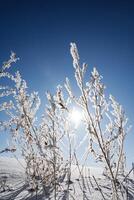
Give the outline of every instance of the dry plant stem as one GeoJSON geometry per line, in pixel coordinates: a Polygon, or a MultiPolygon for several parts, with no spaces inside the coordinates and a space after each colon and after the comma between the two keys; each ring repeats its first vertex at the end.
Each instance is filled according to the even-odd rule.
{"type": "MultiPolygon", "coordinates": [[[[27,121],[27,124],[29,127],[29,129],[32,128],[32,130],[35,136],[36,140],[38,141],[37,134],[35,129],[32,124],[30,119],[25,110],[24,106],[23,106],[23,111],[25,116],[26,116],[26,121],[27,121]]],[[[39,142],[38,143],[39,144],[39,142]]],[[[23,105],[23,104],[22,104],[23,105]]]]}
{"type": "Polygon", "coordinates": [[[54,121],[52,121],[53,135],[53,148],[54,146],[53,151],[53,162],[54,176],[54,200],[56,200],[56,196],[57,196],[56,192],[57,188],[56,181],[56,155],[55,150],[56,144],[56,140],[54,126],[55,126],[54,121]]]}
{"type": "Polygon", "coordinates": [[[13,156],[21,166],[24,170],[25,169],[24,165],[20,162],[16,155],[13,154],[13,156]]]}
{"type": "Polygon", "coordinates": [[[92,184],[91,177],[89,175],[88,179],[92,188],[94,189],[93,182],[92,184]]]}
{"type": "Polygon", "coordinates": [[[84,200],[86,195],[85,194],[86,189],[85,180],[82,174],[82,179],[83,191],[83,200],[84,200]]]}
{"type": "MultiPolygon", "coordinates": [[[[117,171],[116,169],[115,179],[117,179],[119,168],[122,156],[123,152],[124,144],[124,138],[125,140],[124,135],[122,139],[121,149],[119,153],[119,157],[117,165],[117,171]]],[[[122,132],[122,127],[121,130],[122,132]]]]}
{"type": "MultiPolygon", "coordinates": [[[[103,134],[102,133],[100,122],[97,120],[97,123],[99,128],[100,136],[101,137],[102,144],[104,148],[105,145],[104,144],[103,134]]],[[[97,95],[95,95],[95,101],[97,106],[97,95]]],[[[86,104],[87,104],[87,101],[86,101],[86,104]]],[[[85,97],[85,94],[84,94],[85,97]]],[[[88,106],[87,106],[88,107],[88,106]]],[[[87,108],[88,109],[88,108],[87,108]]]]}
{"type": "Polygon", "coordinates": [[[134,165],[129,172],[127,174],[121,183],[122,184],[130,174],[134,169],[134,165]]]}
{"type": "Polygon", "coordinates": [[[75,152],[74,151],[74,156],[76,161],[76,165],[77,165],[80,176],[82,181],[82,185],[79,183],[80,188],[83,194],[83,199],[87,199],[88,200],[88,199],[84,191],[83,187],[82,187],[83,185],[84,187],[84,179],[80,169],[77,157],[75,152]]]}
{"type": "Polygon", "coordinates": [[[98,183],[95,177],[93,175],[93,178],[98,188],[98,189],[100,192],[104,200],[106,200],[106,199],[98,183]]]}
{"type": "MultiPolygon", "coordinates": [[[[113,191],[116,195],[116,197],[114,197],[114,200],[118,200],[118,196],[116,184],[116,179],[115,181],[114,175],[111,168],[109,161],[107,158],[106,154],[100,141],[100,139],[96,130],[93,124],[93,121],[92,124],[92,125],[95,132],[96,137],[98,141],[98,143],[103,155],[107,165],[110,173],[111,175],[111,180],[113,184],[113,187],[114,191],[113,191]]],[[[90,112],[89,114],[91,121],[93,120],[92,119],[90,115],[90,112]]]]}
{"type": "Polygon", "coordinates": [[[114,177],[114,175],[111,168],[109,161],[107,158],[106,154],[101,141],[100,142],[100,138],[97,131],[96,132],[96,127],[95,129],[94,125],[91,115],[89,111],[87,99],[83,88],[83,85],[80,89],[84,98],[83,101],[84,99],[85,107],[85,111],[86,111],[88,115],[94,131],[96,137],[100,148],[105,160],[108,167],[109,171],[111,175],[111,180],[113,184],[113,187],[114,191],[113,191],[116,195],[115,200],[118,200],[118,194],[116,185],[116,181],[114,177]]]}
{"type": "MultiPolygon", "coordinates": [[[[92,131],[97,140],[98,145],[100,150],[103,157],[103,160],[106,164],[110,174],[110,178],[112,183],[113,191],[113,196],[114,200],[118,200],[118,194],[116,182],[116,178],[118,174],[120,164],[122,156],[123,148],[123,140],[121,149],[119,153],[119,157],[117,161],[116,177],[115,175],[114,177],[114,172],[112,171],[112,167],[110,161],[110,160],[107,155],[107,150],[105,146],[105,141],[102,133],[100,121],[98,117],[99,115],[97,110],[95,110],[95,116],[97,120],[97,124],[98,130],[97,130],[91,115],[89,111],[88,104],[88,99],[86,91],[84,87],[84,81],[83,83],[84,77],[83,69],[84,71],[83,65],[81,69],[79,62],[79,55],[75,43],[71,43],[71,49],[70,49],[73,59],[73,63],[75,70],[75,75],[77,83],[82,95],[81,97],[82,101],[82,103],[76,100],[75,102],[79,104],[84,110],[87,115],[87,116],[89,119],[89,121],[86,119],[90,126],[92,127],[93,131],[92,131]]],[[[94,90],[94,106],[97,107],[98,107],[98,101],[97,103],[98,96],[100,99],[101,95],[103,99],[103,97],[100,91],[95,89],[97,89],[96,81],[95,83],[94,81],[93,84],[92,86],[94,90]]],[[[95,82],[96,79],[95,75],[99,76],[97,75],[99,74],[95,74],[93,78],[95,82]]],[[[89,134],[89,135],[92,134],[88,128],[89,134]]],[[[101,105],[99,108],[100,109],[101,109],[101,105]]],[[[76,99],[74,98],[73,98],[74,100],[76,99]]]]}
{"type": "Polygon", "coordinates": [[[86,182],[89,193],[91,194],[91,190],[89,184],[88,179],[86,179],[86,182]]]}
{"type": "Polygon", "coordinates": [[[124,188],[122,184],[120,182],[120,187],[121,189],[120,190],[123,200],[125,200],[124,193],[124,188]]]}
{"type": "Polygon", "coordinates": [[[69,190],[71,179],[71,169],[72,155],[72,149],[70,137],[69,133],[67,133],[69,144],[69,163],[68,176],[67,178],[69,179],[67,181],[68,185],[67,189],[68,193],[68,200],[69,198],[69,190]]]}
{"type": "MultiPolygon", "coordinates": [[[[54,200],[56,200],[57,196],[57,191],[56,176],[56,155],[55,150],[56,144],[56,140],[54,127],[55,125],[53,120],[51,117],[52,122],[53,136],[52,134],[53,138],[52,136],[53,145],[54,149],[53,147],[53,160],[52,165],[53,163],[54,177],[54,200]]],[[[23,111],[26,117],[27,124],[29,127],[30,128],[31,127],[38,142],[38,140],[36,130],[34,128],[29,118],[29,117],[26,112],[24,106],[23,107],[23,111]]],[[[39,150],[41,150],[40,147],[39,150]]]]}

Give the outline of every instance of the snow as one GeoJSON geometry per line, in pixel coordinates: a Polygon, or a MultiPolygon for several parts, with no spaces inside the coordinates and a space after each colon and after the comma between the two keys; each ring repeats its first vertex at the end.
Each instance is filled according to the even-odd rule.
{"type": "MultiPolygon", "coordinates": [[[[28,190],[28,186],[25,182],[25,164],[24,160],[20,159],[18,160],[14,158],[2,157],[0,157],[0,184],[1,186],[4,182],[2,181],[5,181],[5,192],[1,187],[0,194],[0,200],[26,200],[24,199],[37,200],[54,199],[53,194],[53,193],[47,198],[43,192],[41,191],[43,190],[38,190],[37,194],[34,193],[36,192],[31,192],[28,190]]],[[[69,186],[69,199],[79,200],[88,199],[95,200],[99,200],[103,199],[98,187],[95,181],[96,180],[99,185],[99,187],[104,190],[103,191],[106,200],[109,200],[110,188],[110,183],[105,176],[102,176],[103,171],[102,168],[92,167],[84,167],[83,170],[82,176],[80,176],[79,169],[81,172],[82,168],[82,167],[77,168],[79,167],[73,165],[72,167],[71,174],[71,182],[69,186]]],[[[65,200],[68,199],[67,194],[67,187],[66,180],[62,183],[62,187],[59,187],[58,191],[57,192],[57,199],[65,200]]],[[[129,178],[129,183],[128,187],[129,191],[128,198],[129,200],[133,200],[134,198],[134,182],[133,180],[129,178]]]]}

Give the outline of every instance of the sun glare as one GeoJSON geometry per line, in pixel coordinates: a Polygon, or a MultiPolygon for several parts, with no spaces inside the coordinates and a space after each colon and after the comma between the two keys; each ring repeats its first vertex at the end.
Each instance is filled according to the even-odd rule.
{"type": "Polygon", "coordinates": [[[71,112],[69,118],[70,116],[70,122],[71,120],[74,124],[76,128],[78,125],[79,125],[82,118],[82,115],[80,111],[75,108],[73,108],[71,112]]]}

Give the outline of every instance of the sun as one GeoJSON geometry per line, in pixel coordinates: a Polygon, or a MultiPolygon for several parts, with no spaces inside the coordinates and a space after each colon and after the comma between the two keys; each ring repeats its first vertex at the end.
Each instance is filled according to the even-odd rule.
{"type": "Polygon", "coordinates": [[[74,107],[70,113],[69,117],[71,122],[73,122],[76,128],[78,125],[79,125],[82,119],[82,115],[80,111],[77,109],[75,108],[74,107]]]}

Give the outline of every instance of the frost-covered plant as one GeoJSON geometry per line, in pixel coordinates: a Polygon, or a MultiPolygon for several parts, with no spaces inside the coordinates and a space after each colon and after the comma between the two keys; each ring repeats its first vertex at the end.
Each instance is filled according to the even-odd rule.
{"type": "MultiPolygon", "coordinates": [[[[49,92],[46,93],[47,99],[49,104],[46,107],[46,111],[42,117],[42,121],[39,127],[39,140],[40,152],[46,163],[45,168],[47,167],[45,175],[47,177],[43,177],[42,179],[46,186],[46,182],[48,186],[52,185],[54,188],[54,199],[56,199],[57,193],[57,189],[63,180],[65,176],[65,161],[63,157],[63,154],[60,143],[65,134],[64,129],[64,125],[65,121],[63,117],[64,115],[64,111],[59,107],[58,102],[58,93],[56,96],[52,96],[49,92]]],[[[59,90],[60,89],[58,89],[57,94],[59,90]]]]}
{"type": "MultiPolygon", "coordinates": [[[[0,128],[3,130],[7,129],[11,134],[12,135],[13,143],[14,148],[18,149],[18,145],[21,152],[25,159],[27,167],[29,167],[29,162],[31,155],[35,155],[36,150],[37,148],[35,120],[36,120],[36,113],[38,109],[40,104],[40,100],[37,93],[34,92],[28,95],[26,82],[22,79],[20,74],[18,71],[14,74],[12,74],[8,71],[11,66],[12,63],[17,61],[18,59],[15,54],[16,53],[11,52],[11,55],[9,61],[5,62],[1,69],[0,78],[8,78],[7,83],[10,83],[9,84],[5,86],[1,86],[2,91],[0,95],[2,98],[7,97],[7,102],[1,103],[0,107],[1,107],[0,111],[5,111],[6,116],[4,116],[5,120],[1,120],[0,128]]],[[[29,176],[32,174],[28,174],[29,176]]]]}
{"type": "Polygon", "coordinates": [[[67,189],[69,194],[69,186],[71,179],[71,167],[77,146],[81,146],[81,144],[85,139],[88,143],[86,150],[87,155],[92,155],[96,162],[101,162],[105,170],[105,175],[110,179],[112,192],[111,199],[115,200],[119,200],[119,195],[118,181],[120,174],[124,173],[125,167],[124,141],[128,130],[126,128],[127,119],[121,105],[116,101],[112,95],[106,98],[105,93],[105,87],[102,81],[102,77],[99,73],[96,68],[94,68],[88,82],[85,82],[85,76],[87,65],[84,63],[81,68],[79,55],[77,49],[76,44],[71,43],[71,54],[73,58],[73,63],[77,85],[80,91],[80,95],[76,97],[71,88],[68,77],[66,80],[65,87],[68,95],[65,100],[63,93],[63,88],[60,86],[57,87],[56,95],[52,95],[48,92],[46,93],[48,104],[42,118],[41,122],[37,124],[37,114],[40,104],[40,99],[37,92],[29,94],[25,80],[23,80],[19,72],[13,74],[8,71],[11,66],[11,64],[17,61],[16,55],[12,52],[9,60],[3,64],[0,74],[0,81],[4,78],[8,79],[8,85],[0,85],[0,112],[4,112],[7,116],[7,120],[0,120],[0,130],[7,130],[11,133],[13,141],[13,146],[5,149],[11,150],[19,149],[26,162],[26,170],[27,180],[32,190],[37,190],[40,185],[41,185],[47,193],[50,188],[54,191],[54,199],[56,200],[58,188],[65,177],[67,172],[67,189]],[[76,127],[73,127],[69,118],[73,106],[76,106],[81,110],[82,122],[85,127],[82,140],[76,145],[75,136],[76,127]],[[4,103],[1,102],[5,97],[4,103]]]}
{"type": "Polygon", "coordinates": [[[58,184],[61,180],[65,171],[62,168],[62,164],[63,160],[62,153],[57,144],[60,142],[60,130],[58,118],[61,120],[56,110],[56,104],[52,102],[52,96],[47,92],[47,98],[50,104],[50,106],[46,109],[47,111],[42,120],[41,124],[37,125],[37,112],[39,108],[40,104],[40,99],[38,93],[34,92],[30,94],[28,93],[27,88],[26,82],[22,79],[19,71],[14,74],[9,73],[8,70],[13,62],[15,62],[19,59],[16,58],[14,53],[11,53],[10,60],[4,63],[0,73],[0,79],[7,78],[10,86],[2,86],[0,87],[2,91],[0,94],[0,98],[8,97],[7,102],[1,103],[0,106],[0,111],[6,114],[0,122],[0,130],[7,130],[11,133],[13,146],[12,148],[6,148],[0,153],[9,151],[14,152],[11,150],[15,149],[19,150],[24,158],[26,163],[26,169],[27,181],[30,186],[30,190],[34,191],[38,189],[38,185],[41,184],[44,189],[49,186],[50,187],[55,188],[55,197],[56,195],[56,189],[58,184]]]}
{"type": "Polygon", "coordinates": [[[87,134],[88,132],[87,138],[89,142],[88,149],[93,155],[96,161],[101,162],[107,171],[107,175],[110,179],[112,183],[112,199],[119,199],[118,192],[117,180],[120,173],[123,173],[125,167],[125,163],[124,142],[127,131],[126,127],[127,119],[124,113],[122,106],[116,101],[111,94],[108,99],[105,96],[105,87],[102,81],[102,77],[99,73],[95,67],[91,73],[91,76],[88,82],[85,83],[84,77],[87,67],[88,66],[84,63],[81,68],[80,61],[78,51],[75,43],[71,43],[71,49],[70,49],[73,60],[73,64],[75,71],[75,77],[79,90],[80,88],[81,95],[77,99],[73,93],[67,78],[65,86],[72,101],[82,108],[84,115],[83,119],[86,129],[87,134]]]}

